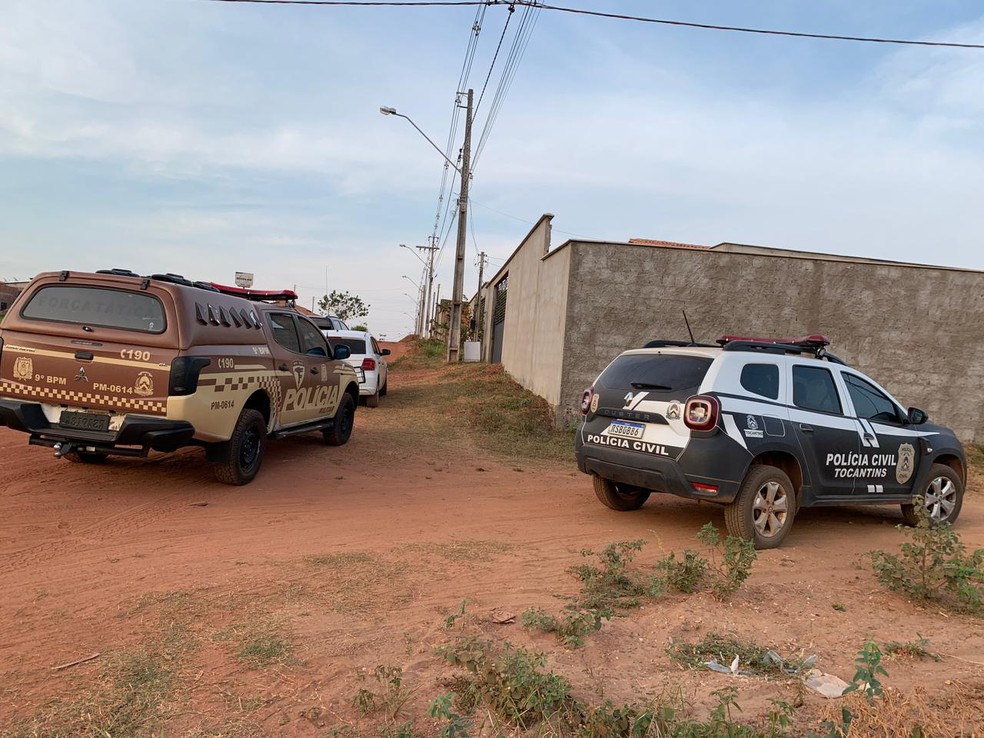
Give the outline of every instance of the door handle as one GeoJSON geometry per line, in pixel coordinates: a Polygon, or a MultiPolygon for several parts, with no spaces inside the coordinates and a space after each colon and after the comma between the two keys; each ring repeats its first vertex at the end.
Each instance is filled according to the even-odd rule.
{"type": "Polygon", "coordinates": [[[875,441],[875,437],[873,435],[865,433],[863,437],[865,441],[873,442],[875,441]]]}
{"type": "Polygon", "coordinates": [[[799,426],[800,430],[806,433],[810,433],[814,432],[814,428],[810,425],[801,423],[799,426]]]}
{"type": "Polygon", "coordinates": [[[276,368],[280,371],[289,371],[289,366],[284,363],[282,363],[276,368]]]}

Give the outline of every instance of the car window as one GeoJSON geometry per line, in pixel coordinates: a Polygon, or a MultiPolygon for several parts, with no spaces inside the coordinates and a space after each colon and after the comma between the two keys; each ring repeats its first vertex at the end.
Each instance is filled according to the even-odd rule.
{"type": "Polygon", "coordinates": [[[351,354],[366,354],[366,342],[363,340],[355,338],[332,337],[331,340],[335,345],[341,344],[347,346],[350,350],[351,354]]]}
{"type": "Polygon", "coordinates": [[[779,399],[779,367],[774,364],[747,364],[742,369],[740,380],[741,386],[751,393],[772,399],[779,399]]]}
{"type": "Polygon", "coordinates": [[[375,354],[380,355],[381,351],[379,346],[375,338],[371,338],[371,343],[375,354]]]}
{"type": "Polygon", "coordinates": [[[318,329],[306,320],[298,318],[297,323],[300,332],[301,344],[304,353],[310,355],[323,356],[328,357],[327,344],[324,337],[318,329]]]}
{"type": "Polygon", "coordinates": [[[39,288],[26,304],[21,312],[22,318],[84,325],[115,328],[150,333],[163,333],[166,327],[164,309],[161,301],[151,295],[114,289],[71,285],[50,285],[39,288]]]}
{"type": "Polygon", "coordinates": [[[712,362],[711,358],[661,354],[626,354],[615,359],[599,378],[599,384],[608,389],[639,389],[658,394],[664,392],[679,394],[692,394],[700,385],[712,362]]]}
{"type": "Polygon", "coordinates": [[[289,314],[277,313],[270,313],[269,316],[271,329],[273,337],[277,344],[295,353],[302,353],[300,349],[300,344],[293,316],[289,314]]]}
{"type": "Polygon", "coordinates": [[[844,378],[856,412],[859,418],[898,423],[902,422],[897,406],[883,393],[867,381],[853,375],[844,373],[844,378]]]}
{"type": "Polygon", "coordinates": [[[793,366],[793,405],[805,409],[838,414],[842,414],[842,409],[832,374],[829,370],[821,367],[801,366],[793,366]]]}

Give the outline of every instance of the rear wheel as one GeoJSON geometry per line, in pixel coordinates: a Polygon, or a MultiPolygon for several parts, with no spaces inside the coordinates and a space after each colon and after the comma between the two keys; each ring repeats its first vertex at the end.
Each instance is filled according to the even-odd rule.
{"type": "Polygon", "coordinates": [[[930,524],[953,523],[960,513],[964,489],[960,477],[951,467],[941,464],[934,464],[931,468],[928,482],[921,494],[924,512],[914,504],[901,504],[903,517],[906,523],[915,527],[923,517],[927,517],[930,524]]]}
{"type": "Polygon", "coordinates": [[[220,445],[218,459],[213,465],[214,472],[218,481],[232,485],[243,485],[252,481],[258,472],[264,455],[267,437],[265,422],[262,413],[252,409],[245,409],[240,415],[230,440],[220,445]]]}
{"type": "Polygon", "coordinates": [[[608,480],[595,475],[593,479],[594,490],[598,498],[605,506],[617,511],[630,511],[638,509],[646,502],[651,494],[649,490],[608,480]]]}
{"type": "Polygon", "coordinates": [[[336,414],[332,428],[323,432],[324,442],[330,446],[342,446],[349,440],[353,429],[356,406],[350,394],[344,393],[336,414]]]}
{"type": "Polygon", "coordinates": [[[792,526],[796,510],[795,495],[790,479],[781,469],[767,465],[755,465],[746,475],[735,501],[725,508],[725,520],[729,534],[752,541],[756,549],[768,549],[778,547],[788,534],[792,526]]]}
{"type": "Polygon", "coordinates": [[[95,452],[78,450],[74,450],[61,457],[73,463],[94,464],[104,463],[108,459],[108,454],[104,452],[95,452]]]}

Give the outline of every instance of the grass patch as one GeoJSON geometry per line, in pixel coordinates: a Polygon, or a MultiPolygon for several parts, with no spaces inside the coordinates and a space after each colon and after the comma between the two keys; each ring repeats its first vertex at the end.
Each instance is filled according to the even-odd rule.
{"type": "Polygon", "coordinates": [[[457,541],[446,543],[410,543],[404,549],[416,552],[438,556],[449,561],[479,561],[486,562],[493,561],[496,557],[509,551],[511,547],[500,542],[479,540],[480,541],[457,541]]]}
{"type": "Polygon", "coordinates": [[[400,401],[406,408],[415,411],[419,424],[441,435],[460,433],[474,438],[477,443],[497,454],[509,457],[544,459],[570,462],[573,457],[574,428],[559,430],[554,427],[554,411],[544,399],[524,389],[509,377],[501,365],[475,364],[446,365],[444,344],[418,340],[407,353],[391,365],[392,371],[431,369],[439,373],[439,379],[422,384],[401,386],[400,401]]]}
{"type": "Polygon", "coordinates": [[[410,348],[405,354],[391,363],[388,367],[394,371],[425,369],[436,369],[442,367],[446,363],[447,351],[446,344],[440,341],[428,339],[412,339],[410,348]]]}
{"type": "Polygon", "coordinates": [[[167,628],[159,641],[131,651],[123,651],[108,655],[102,663],[94,685],[71,700],[57,699],[49,702],[31,718],[15,723],[11,735],[20,738],[43,736],[47,738],[104,738],[108,736],[129,736],[160,735],[171,710],[178,681],[178,670],[185,654],[198,645],[183,627],[174,626],[167,628]]]}
{"type": "Polygon", "coordinates": [[[735,636],[712,632],[696,643],[672,642],[667,649],[667,656],[690,669],[706,670],[706,663],[713,660],[725,666],[730,666],[738,656],[738,671],[761,675],[779,675],[783,673],[779,665],[767,657],[769,649],[735,636]]]}
{"type": "Polygon", "coordinates": [[[215,635],[218,640],[225,642],[238,660],[253,669],[264,669],[275,665],[288,666],[296,662],[292,637],[280,622],[272,620],[260,620],[242,624],[234,624],[215,635]]]}

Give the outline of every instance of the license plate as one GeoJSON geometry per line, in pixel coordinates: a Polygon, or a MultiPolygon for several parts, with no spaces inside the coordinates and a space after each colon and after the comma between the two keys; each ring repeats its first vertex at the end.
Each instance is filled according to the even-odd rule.
{"type": "Polygon", "coordinates": [[[613,435],[628,438],[639,439],[643,437],[645,426],[643,423],[638,423],[616,420],[609,425],[608,430],[609,435],[613,435]]]}
{"type": "Polygon", "coordinates": [[[83,430],[105,432],[109,430],[109,425],[110,417],[106,414],[85,413],[81,412],[63,411],[60,416],[59,423],[62,427],[83,430]]]}

